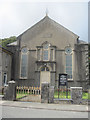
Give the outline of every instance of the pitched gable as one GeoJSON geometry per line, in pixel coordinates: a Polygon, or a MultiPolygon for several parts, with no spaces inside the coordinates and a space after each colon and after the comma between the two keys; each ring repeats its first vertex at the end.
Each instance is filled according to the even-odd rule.
{"type": "Polygon", "coordinates": [[[37,34],[39,34],[39,32],[43,30],[49,26],[51,25],[52,26],[57,27],[55,28],[59,29],[63,31],[66,31],[70,34],[78,38],[79,36],[74,33],[63,26],[51,19],[50,17],[46,16],[45,17],[34,25],[30,28],[24,32],[20,35],[17,37],[22,37],[24,35],[28,32],[29,32],[31,38],[37,34]],[[34,35],[32,34],[34,31],[34,35]],[[38,30],[39,30],[39,31],[38,32],[38,30]]]}

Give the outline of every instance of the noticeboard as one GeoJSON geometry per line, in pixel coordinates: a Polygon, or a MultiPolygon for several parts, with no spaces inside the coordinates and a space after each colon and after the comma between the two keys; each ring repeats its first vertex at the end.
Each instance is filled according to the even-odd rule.
{"type": "Polygon", "coordinates": [[[67,86],[67,74],[59,74],[59,86],[67,86]]]}

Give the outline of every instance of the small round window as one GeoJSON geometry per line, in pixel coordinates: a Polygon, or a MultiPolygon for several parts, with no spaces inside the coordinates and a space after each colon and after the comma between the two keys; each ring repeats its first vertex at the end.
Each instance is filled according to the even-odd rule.
{"type": "Polygon", "coordinates": [[[68,46],[65,50],[66,54],[71,54],[72,53],[72,49],[69,47],[68,46]]]}
{"type": "Polygon", "coordinates": [[[22,50],[22,53],[27,53],[28,51],[28,49],[26,48],[22,48],[21,52],[22,50]]]}

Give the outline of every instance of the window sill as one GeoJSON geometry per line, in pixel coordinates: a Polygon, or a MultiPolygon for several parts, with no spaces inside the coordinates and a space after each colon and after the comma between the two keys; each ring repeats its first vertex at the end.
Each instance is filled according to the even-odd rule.
{"type": "Polygon", "coordinates": [[[75,81],[72,79],[68,79],[68,81],[75,81]]]}
{"type": "Polygon", "coordinates": [[[25,77],[20,77],[21,80],[27,80],[27,78],[25,77]]]}
{"type": "Polygon", "coordinates": [[[36,61],[36,63],[56,63],[56,61],[36,61]]]}

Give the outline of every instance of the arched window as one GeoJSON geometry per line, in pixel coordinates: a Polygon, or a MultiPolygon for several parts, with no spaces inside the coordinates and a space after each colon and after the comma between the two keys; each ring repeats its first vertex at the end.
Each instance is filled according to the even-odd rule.
{"type": "Polygon", "coordinates": [[[43,45],[43,60],[48,61],[49,59],[49,44],[47,43],[43,45]]]}
{"type": "Polygon", "coordinates": [[[27,77],[28,63],[28,50],[25,46],[23,49],[22,47],[21,54],[21,63],[20,76],[22,79],[26,79],[27,77]]]}
{"type": "Polygon", "coordinates": [[[66,58],[66,72],[68,75],[68,79],[72,79],[72,49],[69,47],[68,46],[65,50],[66,58]]]}

